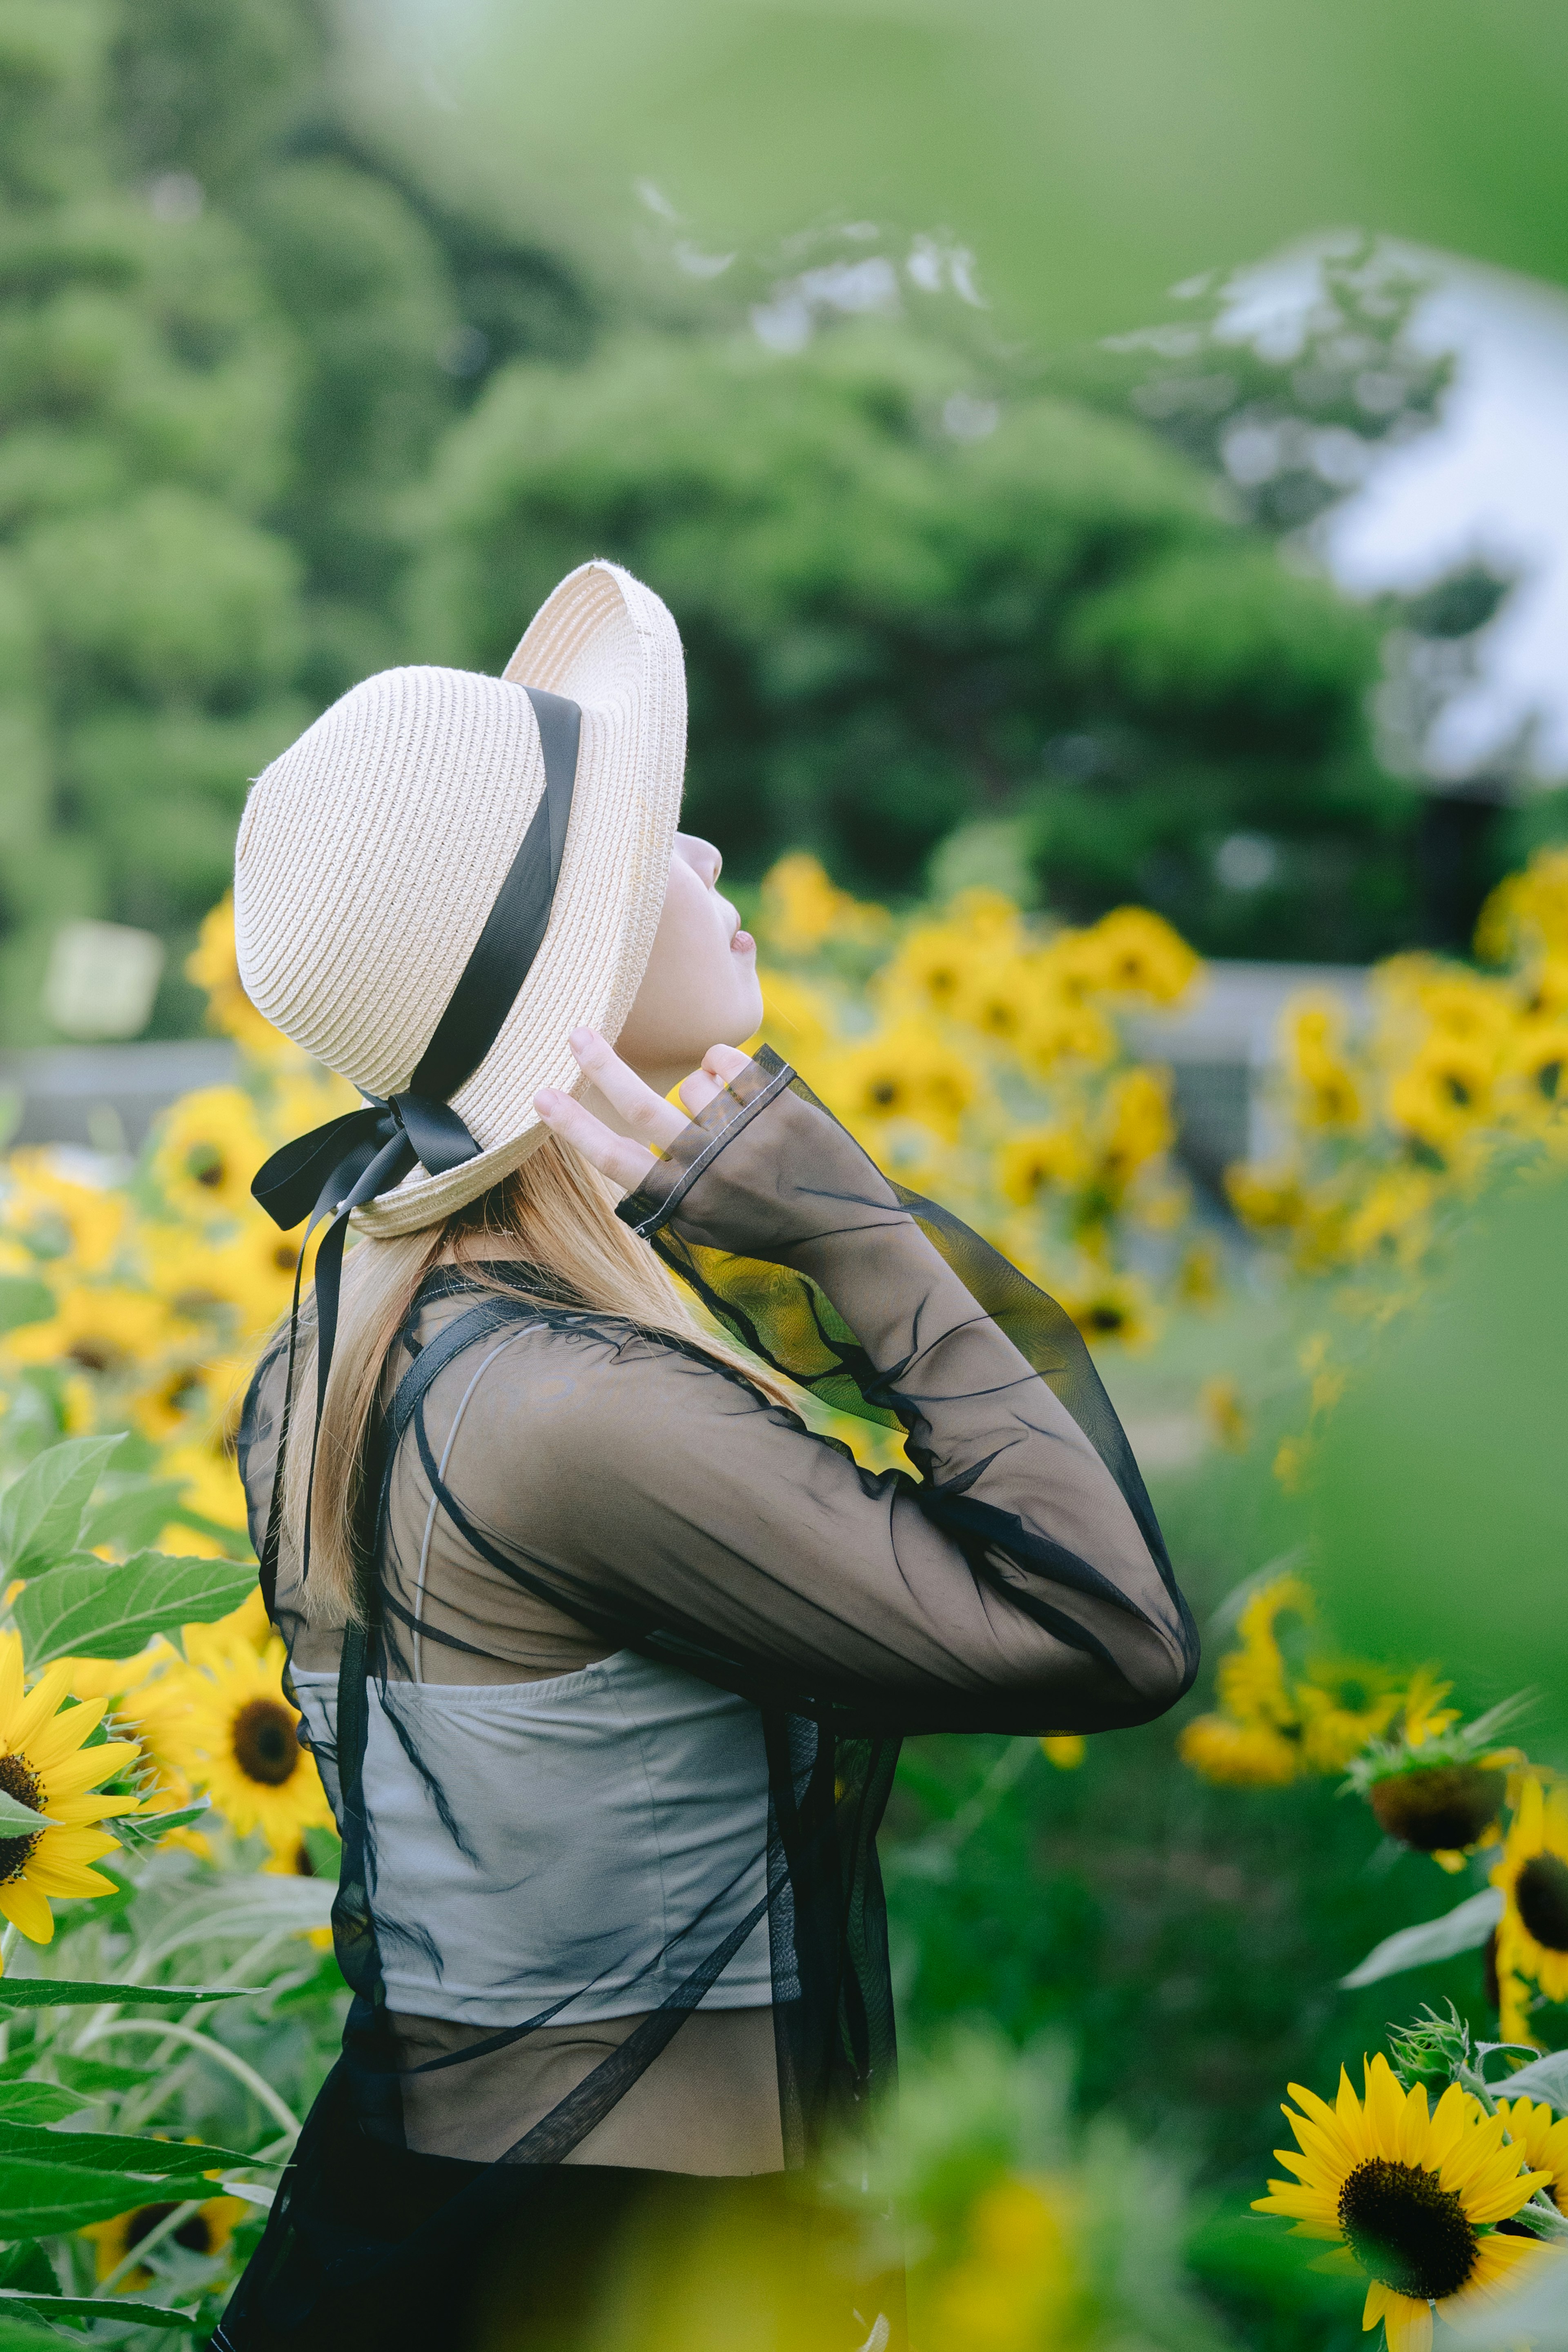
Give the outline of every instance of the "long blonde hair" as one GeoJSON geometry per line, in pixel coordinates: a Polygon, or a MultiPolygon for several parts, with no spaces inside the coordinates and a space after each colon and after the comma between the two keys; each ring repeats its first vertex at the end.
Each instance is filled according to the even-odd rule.
{"type": "MultiPolygon", "coordinates": [[[[305,1604],[312,1621],[335,1623],[356,1619],[360,1606],[351,1531],[361,1499],[366,1437],[387,1359],[423,1280],[442,1261],[457,1265],[479,1287],[558,1304],[560,1298],[488,1274],[486,1260],[520,1257],[563,1286],[575,1304],[626,1318],[641,1328],[675,1335],[742,1372],[774,1402],[788,1402],[788,1391],[758,1364],[700,1325],[650,1246],[616,1217],[612,1188],[575,1151],[552,1136],[540,1144],[516,1172],[439,1224],[394,1239],[360,1238],[345,1258],[338,1327],[317,1445],[310,1520],[310,1567],[305,1604]]],[[[283,1527],[296,1559],[302,1550],[310,1453],[308,1409],[315,1386],[315,1328],[302,1321],[294,1386],[296,1408],[284,1483],[283,1527]]]]}

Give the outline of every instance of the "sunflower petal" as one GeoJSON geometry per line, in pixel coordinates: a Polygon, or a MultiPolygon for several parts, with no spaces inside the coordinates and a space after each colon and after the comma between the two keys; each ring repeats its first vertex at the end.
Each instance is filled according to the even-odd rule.
{"type": "Polygon", "coordinates": [[[1394,2294],[1384,2315],[1388,2352],[1431,2352],[1433,2335],[1433,2316],[1430,2304],[1394,2294]]]}
{"type": "Polygon", "coordinates": [[[53,1938],[54,1922],[47,1898],[26,1878],[18,1878],[0,1885],[0,1912],[29,1940],[36,1943],[49,1943],[53,1938]]]}

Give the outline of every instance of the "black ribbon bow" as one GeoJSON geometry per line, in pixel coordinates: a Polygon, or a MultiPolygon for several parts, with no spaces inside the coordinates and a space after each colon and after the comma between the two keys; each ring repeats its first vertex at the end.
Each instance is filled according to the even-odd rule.
{"type": "MultiPolygon", "coordinates": [[[[342,1258],[352,1211],[400,1183],[417,1163],[436,1176],[479,1156],[480,1147],[449,1101],[489,1052],[543,941],[560,875],[575,780],[582,712],[574,701],[525,686],[537,718],[545,767],[545,789],[458,982],[407,1087],[384,1098],[378,1097],[279,1149],[251,1181],[253,1197],[285,1233],[305,1223],[294,1288],[284,1405],[261,1572],[268,1614],[273,1603],[303,1263],[310,1234],[324,1217],[332,1220],[317,1254],[314,1282],[317,1308],[317,1381],[310,1489],[338,1323],[342,1258]]],[[[310,1546],[309,1491],[301,1571],[308,1575],[310,1546]]]]}

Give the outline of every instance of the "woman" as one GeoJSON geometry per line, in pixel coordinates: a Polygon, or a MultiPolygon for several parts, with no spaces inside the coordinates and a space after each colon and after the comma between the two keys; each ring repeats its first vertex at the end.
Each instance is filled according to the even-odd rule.
{"type": "Polygon", "coordinates": [[[1079,1338],[1064,1314],[955,1220],[890,1184],[777,1057],[738,1051],[762,1017],[752,945],[718,890],[719,854],[675,830],[685,751],[679,640],[659,600],[615,566],[588,563],[555,590],[500,680],[433,668],[388,672],[349,693],[257,781],[236,852],[241,976],[260,1011],[362,1089],[367,1106],[275,1156],[255,1189],[284,1227],[327,1216],[309,1312],[263,1360],[247,1396],[240,1454],[266,1593],[345,1844],[335,1944],[354,1996],[342,2047],[216,2342],[222,2346],[570,2343],[633,2340],[605,2312],[611,2238],[628,2214],[654,2212],[667,2245],[749,2228],[792,2246],[790,2293],[821,2288],[814,2346],[897,2341],[897,2290],[842,2275],[783,2192],[789,2174],[863,2128],[892,2074],[892,2005],[874,1837],[904,1731],[1095,1731],[1158,1716],[1191,1682],[1197,1648],[1135,1465],[1079,1338]],[[914,1471],[869,1475],[793,1409],[797,1391],[902,1429],[914,1471]]]}

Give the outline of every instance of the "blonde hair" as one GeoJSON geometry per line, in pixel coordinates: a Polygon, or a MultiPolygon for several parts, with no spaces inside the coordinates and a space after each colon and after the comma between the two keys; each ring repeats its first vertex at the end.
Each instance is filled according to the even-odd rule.
{"type": "MultiPolygon", "coordinates": [[[[439,1223],[393,1239],[359,1238],[344,1261],[340,1315],[317,1445],[310,1520],[310,1568],[305,1605],[311,1621],[335,1623],[357,1619],[361,1612],[352,1533],[362,1497],[366,1438],[381,1387],[385,1361],[425,1278],[442,1261],[456,1264],[478,1287],[559,1306],[557,1293],[500,1279],[487,1270],[486,1259],[520,1257],[570,1294],[572,1303],[625,1318],[640,1328],[675,1335],[743,1374],[773,1402],[788,1402],[789,1391],[759,1365],[700,1324],[649,1245],[615,1215],[616,1193],[576,1151],[549,1136],[510,1177],[439,1223]]],[[[302,1323],[294,1378],[295,1414],[284,1479],[283,1527],[296,1559],[302,1551],[310,1458],[309,1408],[315,1386],[315,1328],[302,1323]]]]}

